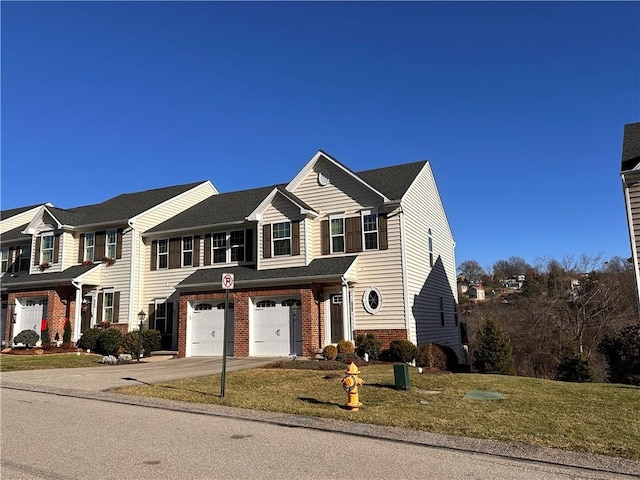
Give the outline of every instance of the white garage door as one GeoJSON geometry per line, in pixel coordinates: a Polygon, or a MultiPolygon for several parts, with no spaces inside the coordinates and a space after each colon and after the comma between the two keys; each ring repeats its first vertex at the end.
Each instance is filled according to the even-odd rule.
{"type": "MultiPolygon", "coordinates": [[[[223,352],[224,316],[224,303],[200,303],[195,305],[191,321],[190,336],[191,347],[190,352],[190,356],[221,356],[223,352]]],[[[227,356],[233,356],[234,322],[233,307],[233,303],[229,303],[229,311],[227,329],[227,356]]]]}
{"type": "Polygon", "coordinates": [[[302,338],[300,300],[287,298],[281,299],[263,299],[255,302],[254,313],[254,338],[252,356],[279,356],[293,354],[302,355],[302,338]]]}
{"type": "Polygon", "coordinates": [[[41,333],[41,321],[47,317],[47,305],[48,301],[45,297],[44,299],[37,299],[19,300],[22,304],[16,319],[16,323],[13,330],[14,337],[22,331],[27,329],[34,330],[39,334],[41,333]]]}

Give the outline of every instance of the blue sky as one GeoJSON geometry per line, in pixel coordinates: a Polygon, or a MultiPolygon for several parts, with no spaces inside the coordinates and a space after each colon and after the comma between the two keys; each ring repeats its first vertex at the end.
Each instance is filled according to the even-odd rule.
{"type": "Polygon", "coordinates": [[[567,255],[631,256],[619,173],[623,124],[640,121],[640,2],[5,2],[1,3],[2,147],[1,209],[48,201],[63,208],[100,202],[118,194],[208,179],[222,192],[288,182],[320,148],[355,171],[430,159],[455,239],[457,263],[472,259],[489,268],[495,261],[517,255],[532,263],[545,256],[560,260],[567,255]]]}

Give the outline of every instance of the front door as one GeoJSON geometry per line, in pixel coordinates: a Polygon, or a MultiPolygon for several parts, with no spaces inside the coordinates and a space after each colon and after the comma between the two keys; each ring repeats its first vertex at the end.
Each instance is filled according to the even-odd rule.
{"type": "Polygon", "coordinates": [[[92,298],[94,298],[90,296],[86,296],[83,300],[81,307],[81,333],[83,333],[91,328],[92,308],[92,298]]]}
{"type": "Polygon", "coordinates": [[[337,343],[343,339],[344,331],[343,325],[342,304],[342,294],[330,294],[330,301],[331,337],[331,343],[337,343]]]}
{"type": "Polygon", "coordinates": [[[173,341],[173,302],[157,303],[151,328],[158,330],[161,334],[161,349],[166,350],[171,350],[173,341]]]}

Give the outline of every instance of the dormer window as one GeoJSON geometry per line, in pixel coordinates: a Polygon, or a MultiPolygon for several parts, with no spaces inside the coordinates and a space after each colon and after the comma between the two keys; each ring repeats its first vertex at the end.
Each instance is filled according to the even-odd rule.
{"type": "Polygon", "coordinates": [[[274,256],[280,256],[291,255],[291,222],[282,222],[278,223],[274,223],[272,226],[273,250],[274,256]]]}
{"type": "Polygon", "coordinates": [[[45,263],[49,263],[49,264],[53,262],[54,254],[54,234],[46,234],[42,236],[40,258],[40,262],[44,264],[45,263]]]}

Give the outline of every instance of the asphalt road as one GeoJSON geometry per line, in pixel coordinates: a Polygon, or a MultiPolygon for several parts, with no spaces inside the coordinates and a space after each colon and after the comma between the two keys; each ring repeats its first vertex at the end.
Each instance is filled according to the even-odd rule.
{"type": "MultiPolygon", "coordinates": [[[[221,372],[221,358],[193,358],[146,362],[132,365],[1,373],[0,379],[0,442],[0,478],[7,479],[193,479],[375,479],[585,479],[640,478],[640,462],[495,441],[464,438],[342,421],[115,394],[108,389],[139,382],[151,383],[221,372]]],[[[228,359],[227,371],[257,367],[273,359],[228,359]]]]}
{"type": "Polygon", "coordinates": [[[308,428],[294,428],[267,422],[111,402],[56,394],[3,388],[1,411],[2,446],[0,475],[3,480],[32,479],[66,480],[71,479],[135,480],[154,479],[340,479],[476,479],[545,480],[629,478],[621,475],[420,445],[308,428]]]}

